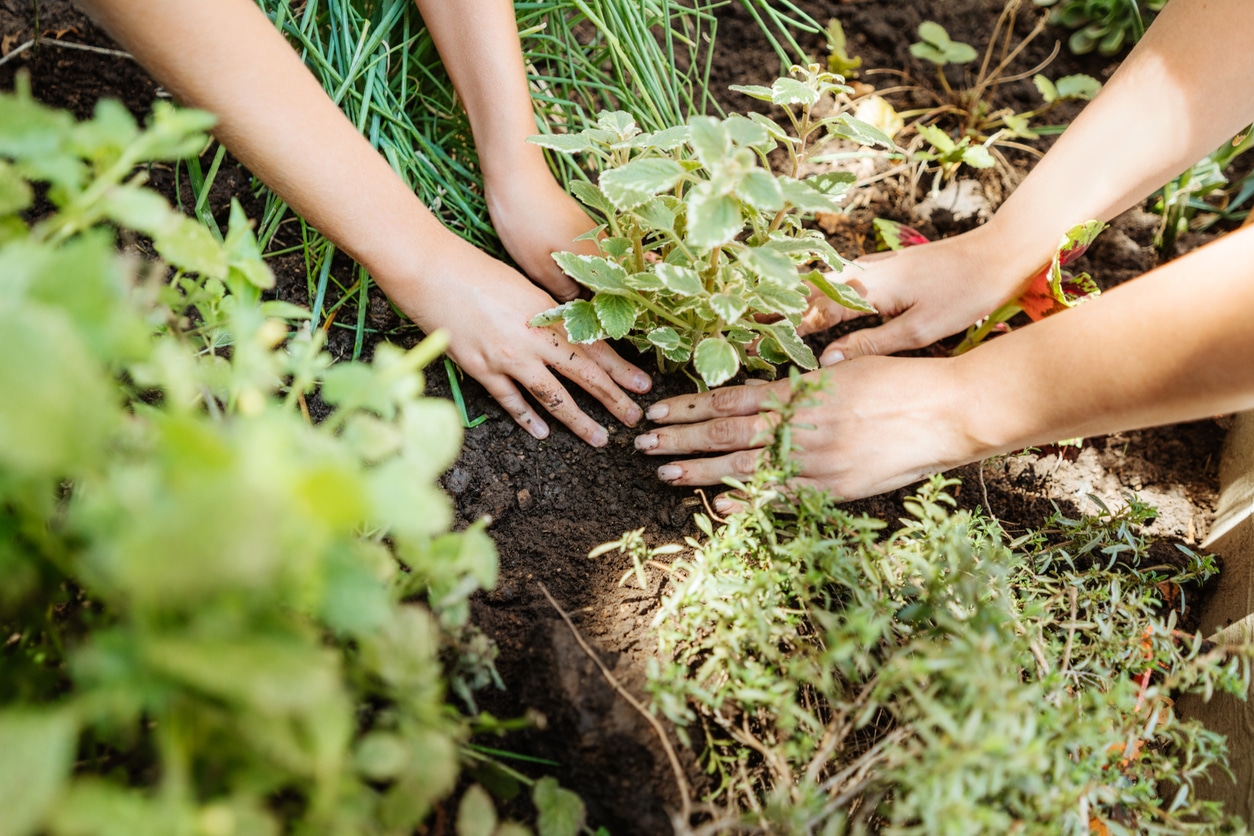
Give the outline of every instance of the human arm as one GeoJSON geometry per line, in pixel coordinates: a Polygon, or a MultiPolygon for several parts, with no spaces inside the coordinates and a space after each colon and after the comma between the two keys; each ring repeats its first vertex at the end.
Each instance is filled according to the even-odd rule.
{"type": "MultiPolygon", "coordinates": [[[[819,406],[804,411],[797,420],[814,428],[796,431],[794,438],[804,451],[802,479],[850,500],[903,486],[927,474],[1002,453],[1068,438],[1158,425],[1254,408],[1254,326],[1254,227],[1247,227],[1066,313],[1013,332],[954,359],[857,357],[823,371],[830,381],[819,406]]],[[[637,438],[636,446],[654,456],[720,451],[717,457],[676,462],[659,468],[659,477],[678,485],[716,484],[726,475],[746,479],[756,461],[760,435],[773,419],[758,412],[769,395],[786,396],[786,381],[765,386],[736,387],[661,401],[647,415],[663,426],[637,438]]]]}
{"type": "Polygon", "coordinates": [[[526,140],[538,132],[514,12],[510,0],[415,0],[469,118],[484,178],[486,202],[495,228],[508,252],[526,274],[563,302],[575,298],[582,289],[560,270],[550,255],[558,250],[598,255],[596,242],[573,240],[594,228],[593,221],[555,180],[540,147],[526,140]]]}
{"type": "MultiPolygon", "coordinates": [[[[1109,220],[1215,149],[1254,119],[1254,52],[1247,45],[1254,28],[1254,5],[1246,0],[1172,0],[1098,95],[1079,115],[988,224],[969,233],[865,263],[864,269],[848,268],[842,278],[864,289],[869,301],[891,320],[880,327],[858,331],[834,342],[824,354],[825,365],[843,357],[889,353],[922,346],[967,327],[1022,290],[1022,283],[1049,259],[1065,231],[1087,219],[1109,220]]],[[[818,331],[852,315],[834,305],[819,304],[808,316],[807,330],[818,331]]]]}
{"type": "Polygon", "coordinates": [[[442,328],[450,333],[450,355],[497,399],[511,416],[536,437],[545,437],[549,427],[519,393],[524,386],[547,410],[591,444],[605,444],[607,432],[577,407],[549,367],[578,382],[622,421],[634,425],[641,413],[619,386],[641,393],[649,388],[648,377],[603,345],[573,346],[554,330],[527,328],[529,317],[552,306],[551,299],[519,274],[448,232],[341,114],[283,38],[250,0],[163,0],[91,0],[82,4],[183,102],[209,110],[220,119],[215,134],[234,155],[306,219],[367,268],[395,304],[427,332],[442,328]]]}

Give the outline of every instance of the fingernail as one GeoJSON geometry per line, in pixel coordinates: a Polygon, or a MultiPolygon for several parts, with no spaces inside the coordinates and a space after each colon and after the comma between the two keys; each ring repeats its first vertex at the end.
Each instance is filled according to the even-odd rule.
{"type": "Polygon", "coordinates": [[[637,406],[633,406],[626,411],[625,422],[630,426],[634,426],[639,423],[639,422],[643,416],[642,410],[637,406]]]}
{"type": "Polygon", "coordinates": [[[658,444],[658,438],[656,434],[649,433],[635,437],[634,445],[637,450],[646,451],[656,448],[658,444]]]}
{"type": "Polygon", "coordinates": [[[734,508],[734,503],[729,499],[721,496],[716,498],[713,503],[714,507],[719,513],[726,514],[731,512],[734,508]]]}
{"type": "Polygon", "coordinates": [[[605,428],[598,427],[590,437],[589,442],[593,447],[604,447],[608,441],[608,434],[605,428]]]}
{"type": "Polygon", "coordinates": [[[823,367],[834,365],[845,360],[845,355],[840,350],[831,350],[824,353],[821,358],[820,362],[823,367]]]}
{"type": "Polygon", "coordinates": [[[652,382],[650,377],[642,372],[633,377],[632,385],[634,390],[638,392],[645,392],[649,390],[652,382]]]}
{"type": "Polygon", "coordinates": [[[646,412],[646,417],[650,420],[660,420],[668,416],[670,410],[668,405],[664,403],[657,403],[650,406],[646,412]]]}
{"type": "Polygon", "coordinates": [[[676,465],[665,465],[658,468],[657,475],[659,479],[666,482],[670,482],[675,480],[682,476],[682,468],[676,465]]]}

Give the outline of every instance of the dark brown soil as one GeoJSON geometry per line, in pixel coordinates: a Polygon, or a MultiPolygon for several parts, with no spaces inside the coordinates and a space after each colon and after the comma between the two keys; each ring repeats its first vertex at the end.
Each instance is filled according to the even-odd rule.
{"type": "MultiPolygon", "coordinates": [[[[490,515],[501,558],[501,584],[475,602],[475,620],[498,644],[505,692],[484,694],[484,708],[507,718],[535,708],[546,718],[543,726],[492,745],[556,761],[558,779],[586,799],[593,821],[618,835],[669,833],[666,811],[678,801],[665,758],[648,725],[606,683],[542,595],[545,584],[614,673],[630,689],[640,694],[645,661],[654,647],[648,627],[665,583],[655,571],[647,591],[618,583],[630,562],[620,555],[588,560],[589,549],[642,526],[650,542],[675,541],[697,532],[690,521],[702,502],[693,492],[664,486],[652,476],[658,462],[634,453],[631,430],[615,425],[599,406],[581,399],[591,414],[613,428],[608,448],[593,450],[562,430],[539,442],[514,425],[472,380],[463,384],[471,415],[488,414],[488,422],[467,432],[464,451],[443,482],[455,500],[460,524],[490,515]]],[[[1056,507],[1072,514],[1087,506],[1089,493],[1113,503],[1132,490],[1161,510],[1152,532],[1196,545],[1206,534],[1216,499],[1217,463],[1223,431],[1217,420],[1086,440],[1082,448],[1030,452],[960,469],[962,505],[986,506],[1014,532],[1039,523],[1056,507]]],[[[919,21],[938,19],[955,38],[983,47],[1001,0],[807,0],[801,6],[822,22],[837,16],[866,68],[902,68],[919,84],[932,84],[933,73],[907,54],[919,21]]],[[[28,70],[36,97],[86,117],[99,97],[119,98],[140,117],[161,92],[139,67],[126,58],[45,46],[0,65],[0,89],[12,89],[16,70],[28,70]]],[[[737,3],[721,12],[713,84],[770,83],[779,62],[737,3]]],[[[1088,257],[1087,268],[1106,286],[1135,276],[1158,263],[1150,243],[1155,219],[1135,210],[1117,221],[1088,257]]],[[[110,48],[108,39],[62,0],[40,2],[41,35],[110,48]]],[[[844,221],[834,242],[851,257],[870,241],[869,222],[875,214],[905,215],[898,195],[885,194],[844,221]]],[[[223,221],[232,195],[255,217],[262,211],[246,172],[228,161],[209,205],[223,221]]],[[[6,54],[34,34],[33,5],[19,0],[0,0],[0,54],[6,54]]],[[[299,255],[274,259],[282,297],[307,304],[307,278],[299,255]]],[[[418,339],[380,298],[369,310],[370,326],[406,344],[418,339]]],[[[902,516],[904,490],[856,504],[856,509],[891,520],[902,516]]],[[[1091,60],[1077,61],[1063,51],[1050,75],[1084,71],[1102,78],[1111,68],[1091,60]]],[[[1060,33],[1050,31],[1014,67],[1026,70],[1049,55],[1060,33]]],[[[924,228],[932,237],[956,233],[963,224],[938,212],[924,228]]],[[[658,381],[652,399],[690,389],[683,376],[658,381]]],[[[343,357],[354,351],[348,331],[333,331],[332,348],[343,357]]],[[[173,198],[173,171],[157,168],[152,183],[173,198]]],[[[999,95],[1035,104],[1025,83],[1006,87],[999,95]]],[[[431,369],[430,390],[447,396],[449,386],[441,369],[431,369]]],[[[1030,29],[1033,9],[1026,3],[1016,31],[1030,29]]],[[[884,88],[899,80],[864,73],[864,79],[884,88]]],[[[732,110],[751,103],[730,93],[723,103],[732,110]]],[[[347,285],[351,266],[346,261],[335,271],[347,285]]],[[[818,55],[822,45],[813,38],[808,46],[818,55]]],[[[281,234],[276,246],[294,245],[281,234]]]]}

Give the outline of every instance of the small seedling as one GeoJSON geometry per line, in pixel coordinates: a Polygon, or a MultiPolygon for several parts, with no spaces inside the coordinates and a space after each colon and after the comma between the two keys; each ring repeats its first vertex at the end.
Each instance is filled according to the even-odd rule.
{"type": "Polygon", "coordinates": [[[573,134],[532,137],[534,143],[561,153],[577,154],[604,167],[598,185],[574,183],[571,190],[602,223],[587,236],[601,248],[597,257],[558,252],[554,257],[565,273],[594,293],[591,300],[574,300],[538,315],[530,323],[536,327],[563,323],[571,342],[587,343],[606,338],[627,339],[642,351],[654,351],[663,370],[694,364],[701,388],[724,384],[743,367],[773,373],[773,364],[791,362],[809,370],[818,366],[813,353],[796,334],[811,285],[841,305],[867,313],[873,310],[850,286],[827,280],[815,263],[838,271],[847,263],[818,232],[804,228],[802,218],[817,212],[837,212],[854,176],[836,171],[802,178],[803,163],[834,138],[892,150],[892,139],[848,113],[850,89],[836,76],[815,66],[795,67],[771,86],[738,86],[731,89],[782,107],[792,130],[759,113],[722,119],[694,116],[686,125],[644,133],[626,112],[602,112],[595,127],[573,134]],[[780,147],[786,153],[790,175],[773,175],[767,156],[780,147]],[[816,108],[825,98],[836,105],[824,116],[816,108]]]}
{"type": "Polygon", "coordinates": [[[667,544],[656,547],[649,547],[644,537],[644,527],[626,533],[618,540],[603,544],[593,549],[588,556],[591,560],[614,551],[630,556],[633,564],[621,577],[618,586],[623,586],[634,575],[640,589],[648,590],[648,582],[645,570],[650,567],[668,571],[670,567],[656,559],[661,556],[673,555],[683,550],[682,546],[675,544],[667,544]]]}
{"type": "MultiPolygon", "coordinates": [[[[1104,56],[1114,56],[1127,44],[1135,44],[1144,35],[1150,15],[1141,11],[1142,0],[1040,0],[1032,0],[1037,6],[1053,6],[1049,21],[1075,30],[1068,40],[1069,49],[1076,55],[1087,54],[1095,49],[1104,56]]],[[[1167,0],[1143,0],[1147,12],[1158,13],[1165,5],[1167,0]]]]}
{"type": "Polygon", "coordinates": [[[847,41],[841,22],[834,18],[829,21],[827,31],[829,48],[828,63],[828,71],[847,79],[856,77],[863,62],[861,57],[850,56],[848,52],[847,41]]]}

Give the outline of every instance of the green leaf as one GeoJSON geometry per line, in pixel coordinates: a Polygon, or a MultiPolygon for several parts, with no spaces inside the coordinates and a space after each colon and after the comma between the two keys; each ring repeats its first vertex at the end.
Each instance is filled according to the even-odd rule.
{"type": "Polygon", "coordinates": [[[670,153],[689,141],[690,129],[685,125],[670,127],[654,133],[643,134],[632,140],[632,148],[655,149],[670,153]]]}
{"type": "Polygon", "coordinates": [[[570,302],[564,316],[565,326],[570,342],[578,344],[589,344],[606,338],[606,334],[602,327],[593,303],[581,299],[570,302]]]}
{"type": "Polygon", "coordinates": [[[963,150],[962,161],[975,168],[982,169],[992,168],[996,165],[995,161],[987,147],[983,145],[973,145],[963,150]]]}
{"type": "Polygon", "coordinates": [[[772,103],[783,106],[792,105],[812,106],[819,101],[820,95],[816,89],[796,79],[790,78],[779,78],[772,85],[772,103]]]}
{"type": "Polygon", "coordinates": [[[678,333],[670,326],[663,326],[650,331],[647,335],[647,340],[654,345],[666,350],[674,350],[680,348],[680,338],[678,333]]]}
{"type": "Polygon", "coordinates": [[[630,114],[622,111],[601,111],[597,117],[597,124],[599,128],[613,133],[622,138],[628,138],[639,133],[635,120],[630,114]]]}
{"type": "Polygon", "coordinates": [[[920,125],[917,132],[931,145],[943,155],[953,152],[957,147],[956,143],[939,127],[932,125],[920,125]]]}
{"type": "Polygon", "coordinates": [[[881,147],[892,151],[896,146],[892,139],[878,127],[847,114],[841,114],[829,127],[829,133],[869,147],[881,147]]]}
{"type": "Polygon", "coordinates": [[[1033,82],[1046,103],[1053,103],[1059,99],[1058,90],[1052,81],[1047,77],[1042,74],[1038,74],[1033,77],[1033,82]]]}
{"type": "Polygon", "coordinates": [[[687,240],[694,247],[708,249],[725,244],[733,240],[744,229],[744,222],[739,203],[734,196],[714,192],[709,183],[705,183],[690,192],[687,221],[687,240]]]}
{"type": "Polygon", "coordinates": [[[737,259],[758,276],[786,286],[797,284],[798,274],[796,266],[789,256],[775,248],[763,247],[752,247],[739,251],[737,259]]]}
{"type": "Polygon", "coordinates": [[[557,252],[552,255],[554,260],[565,273],[580,284],[598,293],[602,292],[622,295],[630,291],[624,281],[627,275],[626,270],[618,264],[597,256],[582,255],[566,252],[557,252]]]}
{"type": "Polygon", "coordinates": [[[762,125],[740,114],[733,114],[724,121],[723,125],[733,142],[738,145],[746,147],[756,147],[763,146],[766,150],[774,145],[769,131],[762,125]]]}
{"type": "Polygon", "coordinates": [[[599,321],[610,338],[619,339],[625,337],[635,323],[637,312],[635,305],[628,299],[624,297],[605,294],[597,294],[592,301],[599,321]]]}
{"type": "Polygon", "coordinates": [[[1087,101],[1093,99],[1101,89],[1102,85],[1099,81],[1091,76],[1083,74],[1075,74],[1059,78],[1055,84],[1058,98],[1065,100],[1080,100],[1087,101]]]}
{"type": "Polygon", "coordinates": [[[545,134],[529,136],[527,142],[551,150],[566,154],[573,154],[589,150],[593,145],[591,139],[583,133],[575,134],[545,134]]]}
{"type": "Polygon", "coordinates": [[[573,195],[585,205],[597,211],[607,218],[614,214],[615,208],[613,204],[596,185],[582,180],[574,180],[570,183],[569,188],[573,195]]]}
{"type": "Polygon", "coordinates": [[[371,731],[360,740],[355,749],[353,759],[356,770],[367,779],[374,781],[385,781],[395,778],[404,770],[410,758],[410,752],[401,737],[392,733],[380,731],[371,731]]]}
{"type": "Polygon", "coordinates": [[[77,726],[72,715],[64,711],[17,709],[0,713],[0,812],[0,836],[23,836],[36,831],[57,800],[70,774],[76,751],[77,726]]]}
{"type": "Polygon", "coordinates": [[[619,210],[632,209],[646,202],[659,193],[673,188],[684,174],[684,169],[679,163],[668,159],[647,158],[632,161],[619,168],[606,171],[601,175],[599,184],[602,191],[619,210]]]}
{"type": "Polygon", "coordinates": [[[788,135],[784,128],[774,121],[760,113],[752,112],[748,114],[750,119],[765,128],[770,136],[775,139],[782,142],[788,140],[788,135]]]}
{"type": "Polygon", "coordinates": [[[784,203],[783,193],[775,177],[768,172],[760,169],[753,169],[745,174],[736,188],[736,195],[747,204],[756,209],[767,212],[775,212],[782,208],[784,203]]]}
{"type": "Polygon", "coordinates": [[[12,165],[0,159],[0,216],[14,214],[29,207],[33,199],[33,191],[28,183],[21,176],[12,165]]]}
{"type": "Polygon", "coordinates": [[[746,310],[748,303],[743,297],[733,293],[718,293],[711,296],[708,301],[715,313],[726,323],[733,323],[739,320],[746,310]]]}
{"type": "Polygon", "coordinates": [[[681,296],[699,296],[706,292],[703,284],[698,273],[693,269],[665,263],[657,264],[654,273],[662,281],[668,291],[681,296]]]}
{"type": "Polygon", "coordinates": [[[739,355],[734,345],[721,337],[707,337],[697,344],[693,357],[695,368],[708,386],[715,387],[724,383],[736,374],[740,366],[739,355]]]}
{"type": "Polygon", "coordinates": [[[151,671],[192,690],[267,714],[306,713],[340,695],[339,656],[335,651],[292,638],[282,639],[255,635],[243,640],[203,639],[172,635],[151,638],[142,645],[141,654],[151,671]]]}
{"type": "Polygon", "coordinates": [[[176,267],[208,277],[225,280],[228,272],[228,258],[221,245],[205,227],[198,222],[183,216],[176,216],[175,221],[153,234],[153,245],[162,257],[176,267]]]}
{"type": "Polygon", "coordinates": [[[768,102],[773,102],[774,91],[770,88],[759,85],[730,85],[728,89],[761,101],[768,102]]]}
{"type": "Polygon", "coordinates": [[[951,44],[951,39],[944,27],[934,21],[929,20],[925,20],[918,26],[917,31],[919,37],[925,42],[933,45],[942,50],[951,44]]]}
{"type": "Polygon", "coordinates": [[[797,334],[792,325],[787,323],[779,323],[766,326],[782,350],[790,360],[805,369],[810,370],[817,368],[818,362],[813,352],[797,334]]]}
{"type": "Polygon", "coordinates": [[[814,271],[803,276],[804,280],[812,284],[828,298],[849,309],[866,313],[877,313],[876,309],[872,306],[847,284],[838,282],[831,282],[821,271],[814,271]]]}
{"type": "Polygon", "coordinates": [[[832,197],[842,197],[856,181],[856,176],[850,172],[832,171],[813,175],[801,181],[815,190],[832,197]]]}
{"type": "Polygon", "coordinates": [[[673,232],[675,227],[676,211],[672,206],[675,202],[673,198],[660,197],[652,199],[635,210],[634,214],[643,221],[651,230],[673,232]]]}
{"type": "Polygon", "coordinates": [[[713,117],[695,116],[689,119],[690,137],[689,141],[697,157],[709,169],[721,163],[730,155],[732,148],[731,138],[727,130],[721,122],[713,117]]]}
{"type": "Polygon", "coordinates": [[[761,282],[754,291],[755,301],[755,307],[765,312],[780,314],[786,316],[797,316],[805,312],[808,306],[808,298],[797,289],[782,286],[772,282],[761,282]]]}
{"type": "Polygon", "coordinates": [[[656,273],[650,272],[637,272],[629,275],[625,281],[628,287],[640,291],[657,291],[666,289],[666,285],[656,273]]]}
{"type": "Polygon", "coordinates": [[[538,780],[533,789],[533,801],[537,809],[536,825],[539,836],[579,836],[586,823],[586,814],[583,802],[576,794],[562,788],[554,778],[546,777],[538,780]]]}
{"type": "Polygon", "coordinates": [[[569,303],[564,303],[548,310],[538,313],[529,320],[528,326],[536,328],[547,327],[564,320],[569,303]]]}
{"type": "Polygon", "coordinates": [[[459,803],[455,831],[457,836],[493,836],[497,828],[498,821],[496,812],[492,799],[481,786],[473,785],[465,793],[459,803]]]}
{"type": "Polygon", "coordinates": [[[786,201],[803,213],[824,212],[839,212],[843,208],[839,198],[825,194],[801,181],[786,177],[779,177],[778,181],[786,201]]]}

